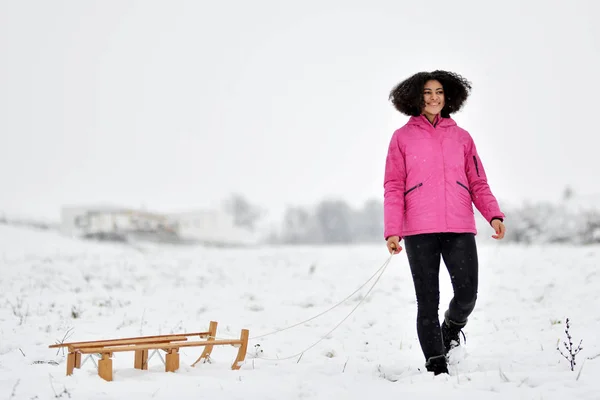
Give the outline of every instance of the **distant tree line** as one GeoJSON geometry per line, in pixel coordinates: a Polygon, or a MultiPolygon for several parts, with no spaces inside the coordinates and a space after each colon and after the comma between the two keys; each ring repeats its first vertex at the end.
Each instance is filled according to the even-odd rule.
{"type": "Polygon", "coordinates": [[[357,209],[351,207],[344,200],[324,200],[312,207],[290,207],[285,211],[279,233],[271,237],[272,242],[287,244],[314,244],[325,243],[329,244],[350,243],[361,243],[383,241],[383,203],[376,200],[369,200],[361,207],[357,209]]]}
{"type": "Polygon", "coordinates": [[[531,203],[507,211],[507,228],[509,232],[506,237],[507,241],[526,244],[557,243],[579,244],[583,245],[600,243],[600,207],[596,209],[583,208],[578,210],[567,204],[537,203],[531,203]]]}
{"type": "MultiPolygon", "coordinates": [[[[285,211],[280,225],[269,232],[265,241],[270,243],[287,244],[310,244],[349,243],[382,241],[383,229],[383,202],[371,199],[358,209],[354,209],[343,200],[335,199],[327,199],[311,207],[290,206],[285,211]]],[[[261,207],[253,204],[240,194],[233,194],[223,202],[224,208],[232,217],[235,224],[250,231],[255,231],[266,213],[261,207]]]]}

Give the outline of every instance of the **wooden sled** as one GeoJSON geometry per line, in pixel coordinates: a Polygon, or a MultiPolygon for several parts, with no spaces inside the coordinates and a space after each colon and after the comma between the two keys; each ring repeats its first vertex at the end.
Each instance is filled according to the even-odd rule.
{"type": "Polygon", "coordinates": [[[66,375],[72,375],[75,368],[81,368],[81,354],[99,354],[101,358],[98,363],[98,375],[107,381],[112,381],[113,377],[112,358],[114,352],[134,351],[134,369],[148,370],[148,350],[162,350],[166,352],[165,367],[165,372],[173,372],[179,369],[179,348],[204,346],[202,354],[192,365],[192,367],[201,361],[206,361],[210,355],[215,345],[231,345],[239,348],[237,356],[231,367],[232,370],[238,370],[245,358],[247,350],[249,333],[248,329],[242,329],[240,339],[222,340],[216,340],[217,322],[211,320],[208,332],[188,333],[125,338],[82,342],[61,343],[50,345],[49,348],[61,348],[66,347],[68,351],[66,371],[66,375]],[[188,341],[188,338],[207,338],[202,341],[188,341]]]}

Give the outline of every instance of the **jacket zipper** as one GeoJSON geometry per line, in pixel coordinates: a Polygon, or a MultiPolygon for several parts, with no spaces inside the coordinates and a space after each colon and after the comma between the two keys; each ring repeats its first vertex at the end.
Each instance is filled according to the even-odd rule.
{"type": "Polygon", "coordinates": [[[473,155],[473,159],[476,170],[477,176],[480,177],[479,169],[477,159],[475,155],[473,155]]]}
{"type": "Polygon", "coordinates": [[[462,183],[458,181],[456,181],[456,183],[465,189],[470,193],[470,189],[467,186],[462,183]]]}
{"type": "Polygon", "coordinates": [[[404,194],[405,196],[412,191],[423,185],[423,183],[420,183],[416,185],[404,192],[404,194]]]}

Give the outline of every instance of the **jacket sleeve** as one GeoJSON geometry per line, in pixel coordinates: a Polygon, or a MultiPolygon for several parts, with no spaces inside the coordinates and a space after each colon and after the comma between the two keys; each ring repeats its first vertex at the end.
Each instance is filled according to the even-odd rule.
{"type": "Polygon", "coordinates": [[[399,145],[397,134],[394,134],[390,142],[386,159],[384,179],[384,238],[386,239],[391,236],[398,236],[401,238],[404,216],[404,194],[406,183],[406,177],[405,160],[399,145]]]}
{"type": "Polygon", "coordinates": [[[469,140],[466,147],[465,158],[466,173],[471,191],[471,196],[474,204],[479,211],[486,220],[491,223],[491,219],[498,218],[503,220],[506,216],[502,212],[496,199],[491,190],[487,181],[487,177],[482,163],[477,152],[473,139],[469,135],[469,140]]]}

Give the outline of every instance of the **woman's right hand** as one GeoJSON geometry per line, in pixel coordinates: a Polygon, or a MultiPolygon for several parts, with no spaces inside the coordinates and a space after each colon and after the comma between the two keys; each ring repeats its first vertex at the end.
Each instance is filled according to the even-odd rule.
{"type": "Polygon", "coordinates": [[[389,236],[387,240],[387,247],[390,254],[398,253],[403,250],[399,243],[401,241],[400,240],[399,236],[389,236]]]}

